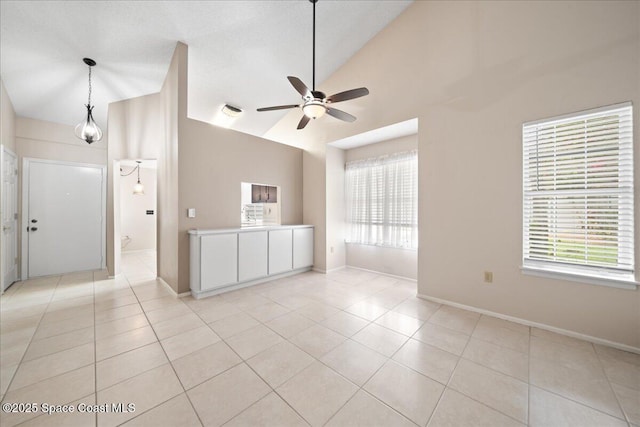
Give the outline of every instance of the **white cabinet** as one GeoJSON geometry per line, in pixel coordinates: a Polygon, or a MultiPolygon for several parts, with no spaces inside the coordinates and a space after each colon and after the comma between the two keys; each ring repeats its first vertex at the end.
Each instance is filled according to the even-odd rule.
{"type": "Polygon", "coordinates": [[[293,270],[305,267],[309,267],[313,265],[314,243],[314,228],[299,228],[293,230],[293,270]]]}
{"type": "Polygon", "coordinates": [[[267,276],[267,231],[257,231],[253,232],[238,233],[238,271],[239,281],[241,282],[267,276]]]}
{"type": "Polygon", "coordinates": [[[196,298],[228,291],[298,273],[309,270],[313,264],[313,226],[297,225],[217,230],[189,230],[190,246],[190,286],[192,295],[196,298]]]}
{"type": "Polygon", "coordinates": [[[287,229],[283,230],[269,230],[269,275],[276,274],[292,270],[293,268],[293,258],[292,247],[293,243],[292,236],[292,229],[287,229]]]}
{"type": "Polygon", "coordinates": [[[210,290],[238,282],[238,260],[237,256],[238,238],[238,234],[218,234],[212,235],[202,236],[200,240],[200,252],[206,256],[206,262],[201,262],[201,291],[210,290]]]}

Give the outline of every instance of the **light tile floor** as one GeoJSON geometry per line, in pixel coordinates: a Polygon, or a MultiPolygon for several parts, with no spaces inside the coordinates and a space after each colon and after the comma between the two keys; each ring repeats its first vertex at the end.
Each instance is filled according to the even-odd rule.
{"type": "Polygon", "coordinates": [[[416,298],[415,283],[352,269],[325,275],[311,272],[202,300],[189,297],[176,299],[155,278],[154,253],[123,254],[123,276],[112,280],[101,271],[42,278],[16,283],[1,297],[0,382],[3,403],[73,404],[76,412],[47,415],[40,413],[0,413],[2,427],[17,425],[140,426],[206,425],[251,426],[359,425],[408,426],[530,425],[535,426],[640,426],[640,356],[416,298]],[[135,403],[135,412],[77,413],[77,408],[104,404],[135,403]]]}

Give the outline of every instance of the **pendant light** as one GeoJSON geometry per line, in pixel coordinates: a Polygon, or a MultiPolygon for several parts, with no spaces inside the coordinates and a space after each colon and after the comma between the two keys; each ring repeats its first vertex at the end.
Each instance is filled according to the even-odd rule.
{"type": "Polygon", "coordinates": [[[90,144],[96,141],[100,141],[103,135],[101,130],[92,117],[92,111],[94,107],[91,103],[92,84],[91,79],[91,68],[96,65],[95,61],[89,58],[83,58],[84,63],[89,67],[88,80],[89,81],[88,88],[88,102],[86,105],[87,111],[85,120],[84,120],[75,127],[75,135],[87,143],[90,144]]]}
{"type": "Polygon", "coordinates": [[[140,181],[140,166],[142,162],[143,161],[140,161],[136,160],[137,166],[129,172],[124,174],[122,168],[120,168],[120,176],[124,177],[128,176],[137,171],[137,183],[134,185],[133,192],[134,195],[144,195],[144,187],[142,183],[140,181]]]}
{"type": "Polygon", "coordinates": [[[144,195],[144,187],[142,183],[140,181],[140,167],[141,161],[136,161],[138,164],[136,168],[137,168],[137,182],[134,186],[133,193],[135,195],[144,195]]]}

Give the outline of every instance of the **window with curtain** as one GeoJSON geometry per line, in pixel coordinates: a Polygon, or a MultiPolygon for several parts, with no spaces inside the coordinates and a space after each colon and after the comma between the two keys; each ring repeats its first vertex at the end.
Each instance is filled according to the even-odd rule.
{"type": "Polygon", "coordinates": [[[626,103],[536,122],[523,124],[523,268],[590,277],[613,281],[634,282],[634,212],[632,106],[626,103]]]}
{"type": "Polygon", "coordinates": [[[407,152],[397,153],[376,158],[347,162],[345,174],[346,214],[346,242],[409,249],[417,249],[418,245],[417,207],[418,203],[418,167],[417,150],[407,152]]]}

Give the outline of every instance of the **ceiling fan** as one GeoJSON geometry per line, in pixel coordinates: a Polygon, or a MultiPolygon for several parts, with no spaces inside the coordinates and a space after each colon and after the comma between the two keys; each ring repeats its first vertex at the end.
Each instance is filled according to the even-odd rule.
{"type": "Polygon", "coordinates": [[[325,113],[335,118],[348,122],[356,121],[356,117],[343,111],[331,107],[330,105],[335,103],[353,99],[368,95],[369,93],[368,89],[364,87],[343,91],[327,97],[323,92],[315,90],[315,8],[318,0],[309,0],[313,5],[313,63],[312,86],[311,91],[299,78],[292,76],[288,76],[287,78],[294,88],[302,95],[303,103],[260,108],[256,110],[259,112],[289,109],[301,107],[304,114],[297,127],[298,130],[303,129],[311,119],[322,117],[325,113]]]}

